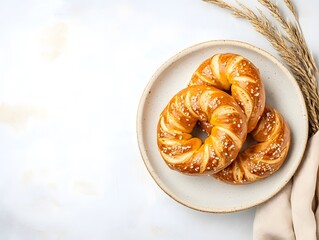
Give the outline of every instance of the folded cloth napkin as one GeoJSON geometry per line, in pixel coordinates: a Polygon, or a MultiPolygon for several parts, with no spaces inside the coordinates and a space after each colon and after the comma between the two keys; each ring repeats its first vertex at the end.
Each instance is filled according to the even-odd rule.
{"type": "Polygon", "coordinates": [[[254,240],[289,240],[293,239],[300,240],[312,240],[319,239],[319,208],[318,204],[319,196],[318,194],[319,190],[319,173],[318,169],[319,165],[319,132],[318,132],[309,139],[306,150],[304,154],[302,162],[292,180],[275,196],[265,203],[257,207],[254,222],[253,236],[254,240]]]}

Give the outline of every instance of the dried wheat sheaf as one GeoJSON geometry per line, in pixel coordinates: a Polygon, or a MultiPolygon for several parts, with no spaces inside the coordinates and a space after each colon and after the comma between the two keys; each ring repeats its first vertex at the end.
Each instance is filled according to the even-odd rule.
{"type": "Polygon", "coordinates": [[[300,87],[306,102],[309,120],[309,136],[311,136],[319,130],[319,105],[318,84],[316,78],[316,74],[319,72],[317,66],[304,38],[299,22],[296,10],[291,0],[284,0],[285,5],[290,11],[294,17],[293,21],[286,19],[281,9],[275,3],[270,0],[256,0],[268,10],[273,19],[269,19],[263,11],[259,8],[255,11],[252,10],[245,5],[236,0],[238,6],[234,6],[222,0],[203,0],[203,1],[214,4],[222,8],[230,10],[235,17],[241,18],[247,20],[251,23],[255,30],[265,36],[291,71],[300,87]],[[270,20],[275,20],[278,24],[276,25],[270,20]]]}

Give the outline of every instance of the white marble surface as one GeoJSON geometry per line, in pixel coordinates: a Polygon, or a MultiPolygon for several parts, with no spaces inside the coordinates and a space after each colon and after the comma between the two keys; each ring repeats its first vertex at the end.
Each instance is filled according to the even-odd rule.
{"type": "MultiPolygon", "coordinates": [[[[193,239],[202,237],[217,239],[251,239],[254,209],[230,214],[211,214],[194,211],[177,203],[160,190],[148,173],[139,154],[135,130],[136,111],[141,94],[150,77],[163,62],[182,49],[199,42],[215,39],[232,39],[245,41],[274,53],[267,41],[253,30],[246,22],[235,19],[228,12],[197,0],[156,1],[128,0],[88,0],[24,1],[2,1],[0,12],[0,165],[0,192],[0,239],[13,240],[47,240],[162,239],[193,239]]],[[[315,56],[319,57],[319,32],[316,28],[319,18],[317,11],[319,2],[314,0],[296,1],[305,36],[315,56]]],[[[251,6],[255,1],[249,0],[251,6]]]]}

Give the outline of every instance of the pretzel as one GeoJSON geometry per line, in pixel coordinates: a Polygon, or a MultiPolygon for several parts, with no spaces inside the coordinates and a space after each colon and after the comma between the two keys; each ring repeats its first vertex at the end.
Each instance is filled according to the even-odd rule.
{"type": "MultiPolygon", "coordinates": [[[[193,75],[189,85],[201,85],[214,86],[223,90],[229,90],[231,87],[231,94],[237,101],[244,111],[248,120],[248,132],[252,132],[252,136],[261,143],[253,145],[243,152],[239,153],[237,159],[229,166],[222,171],[213,176],[225,182],[239,184],[250,183],[266,177],[278,170],[285,160],[290,144],[290,131],[288,126],[284,119],[276,110],[269,106],[265,108],[265,92],[263,84],[259,75],[259,70],[248,60],[236,54],[216,54],[202,63],[197,69],[193,75]],[[275,153],[278,157],[275,159],[268,154],[275,153]],[[264,159],[268,159],[270,162],[264,163],[264,159]],[[279,140],[283,142],[278,143],[279,140]]],[[[207,122],[201,122],[200,125],[203,130],[207,132],[211,131],[212,125],[207,122]]]]}
{"type": "Polygon", "coordinates": [[[263,84],[260,77],[259,71],[248,59],[236,54],[227,53],[225,54],[217,54],[209,58],[202,63],[194,73],[188,86],[197,85],[209,85],[226,91],[231,90],[231,94],[242,108],[247,116],[248,126],[248,133],[252,131],[255,127],[264,110],[265,104],[265,92],[263,84]]]}
{"type": "Polygon", "coordinates": [[[226,168],[214,175],[214,177],[225,182],[236,184],[244,184],[253,182],[267,177],[278,170],[284,162],[287,155],[290,144],[290,131],[286,122],[279,112],[267,105],[261,118],[256,127],[251,134],[256,141],[261,143],[250,146],[245,151],[240,152],[236,160],[226,168]]]}
{"type": "Polygon", "coordinates": [[[245,115],[232,96],[214,87],[200,86],[191,86],[182,90],[173,97],[162,112],[158,123],[157,132],[157,144],[162,157],[170,168],[186,174],[197,175],[204,175],[216,173],[229,165],[237,156],[246,138],[247,132],[247,125],[245,115]],[[210,134],[203,143],[201,139],[192,136],[192,131],[197,121],[208,122],[213,125],[210,134]]]}

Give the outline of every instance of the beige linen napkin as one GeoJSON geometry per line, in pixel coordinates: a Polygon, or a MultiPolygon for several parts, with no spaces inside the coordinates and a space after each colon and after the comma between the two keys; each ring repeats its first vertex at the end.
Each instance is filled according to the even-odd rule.
{"type": "Polygon", "coordinates": [[[255,240],[286,240],[290,239],[303,240],[312,240],[319,239],[319,215],[318,198],[319,184],[318,180],[319,154],[319,131],[308,141],[307,147],[301,165],[291,181],[275,196],[268,201],[257,208],[255,216],[253,234],[255,240]]]}

